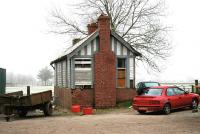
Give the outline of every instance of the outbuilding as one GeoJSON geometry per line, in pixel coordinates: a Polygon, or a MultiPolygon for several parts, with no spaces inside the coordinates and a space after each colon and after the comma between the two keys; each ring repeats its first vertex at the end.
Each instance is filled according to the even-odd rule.
{"type": "Polygon", "coordinates": [[[141,56],[141,54],[137,51],[127,42],[120,36],[110,28],[110,20],[108,16],[101,14],[96,23],[92,23],[88,25],[88,36],[83,39],[77,39],[73,40],[73,45],[64,52],[65,53],[50,63],[54,69],[55,83],[54,92],[57,99],[58,104],[64,107],[69,107],[74,104],[78,104],[82,106],[93,106],[99,108],[114,107],[116,103],[122,101],[131,100],[135,94],[135,60],[136,56],[141,56]]]}

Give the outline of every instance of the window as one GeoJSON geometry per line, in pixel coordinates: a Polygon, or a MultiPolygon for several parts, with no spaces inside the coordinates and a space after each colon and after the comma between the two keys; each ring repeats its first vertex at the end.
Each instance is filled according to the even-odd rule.
{"type": "Polygon", "coordinates": [[[130,88],[134,88],[133,85],[133,80],[130,80],[130,88]]]}
{"type": "Polygon", "coordinates": [[[156,82],[146,82],[144,83],[145,87],[148,87],[159,86],[160,84],[156,82]]]}
{"type": "Polygon", "coordinates": [[[91,88],[92,82],[92,66],[91,59],[89,58],[78,58],[74,60],[76,61],[74,63],[75,69],[75,87],[78,88],[91,88]]]}
{"type": "Polygon", "coordinates": [[[149,96],[161,96],[162,92],[163,89],[157,88],[152,88],[148,90],[145,90],[145,91],[144,95],[149,96]]]}
{"type": "Polygon", "coordinates": [[[118,68],[125,68],[125,59],[118,59],[118,68]]]}
{"type": "Polygon", "coordinates": [[[175,95],[174,90],[173,88],[168,88],[167,91],[167,96],[174,96],[175,95]]]}
{"type": "Polygon", "coordinates": [[[125,88],[126,81],[125,83],[126,79],[126,59],[124,58],[119,58],[117,61],[117,75],[118,73],[117,78],[117,87],[120,88],[125,88]]]}
{"type": "Polygon", "coordinates": [[[185,91],[179,88],[174,88],[174,90],[177,95],[181,95],[185,93],[185,91]]]}

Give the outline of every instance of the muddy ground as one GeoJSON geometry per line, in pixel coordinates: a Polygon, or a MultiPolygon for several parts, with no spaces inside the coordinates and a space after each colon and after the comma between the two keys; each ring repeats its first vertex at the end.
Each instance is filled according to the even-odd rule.
{"type": "Polygon", "coordinates": [[[200,112],[196,113],[192,113],[192,111],[188,109],[185,109],[172,112],[170,115],[163,115],[160,113],[151,113],[144,115],[140,115],[135,111],[131,109],[113,109],[115,110],[101,111],[96,110],[96,114],[92,115],[85,115],[77,114],[77,115],[65,113],[66,114],[60,114],[56,113],[51,117],[44,117],[41,113],[33,114],[29,114],[29,116],[25,118],[21,118],[15,117],[10,122],[6,122],[3,118],[0,118],[0,134],[200,134],[200,112]]]}

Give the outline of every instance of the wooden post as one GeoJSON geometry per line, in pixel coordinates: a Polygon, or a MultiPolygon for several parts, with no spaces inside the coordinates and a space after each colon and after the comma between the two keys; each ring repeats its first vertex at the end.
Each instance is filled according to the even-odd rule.
{"type": "Polygon", "coordinates": [[[192,85],[192,93],[194,93],[194,85],[192,85]]]}
{"type": "MultiPolygon", "coordinates": [[[[198,85],[198,80],[195,80],[195,86],[199,86],[198,85]]],[[[197,93],[197,88],[195,87],[195,93],[197,93]]]]}
{"type": "Polygon", "coordinates": [[[30,86],[27,86],[27,96],[31,95],[30,94],[30,86]]]}

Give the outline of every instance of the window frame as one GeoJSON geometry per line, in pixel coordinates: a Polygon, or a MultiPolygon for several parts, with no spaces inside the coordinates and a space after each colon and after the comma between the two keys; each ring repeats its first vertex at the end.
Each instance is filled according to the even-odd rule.
{"type": "Polygon", "coordinates": [[[117,84],[116,82],[117,86],[116,84],[117,88],[126,88],[127,86],[127,81],[126,83],[127,77],[127,58],[124,57],[120,58],[122,57],[117,57],[117,66],[116,64],[117,70],[117,75],[116,80],[117,78],[117,84]],[[124,70],[124,74],[125,72],[124,77],[125,78],[119,78],[118,76],[119,70],[124,70]],[[118,65],[119,60],[123,60],[122,59],[124,60],[124,67],[120,67],[118,66],[119,64],[118,65]],[[119,86],[119,81],[118,80],[120,79],[124,79],[125,83],[124,81],[124,86],[119,86]]]}
{"type": "MultiPolygon", "coordinates": [[[[88,89],[93,87],[93,79],[92,81],[93,77],[93,73],[92,75],[93,71],[93,62],[92,58],[74,58],[74,69],[73,67],[74,75],[74,86],[75,88],[86,89],[84,88],[88,89]],[[85,71],[89,71],[91,75],[90,83],[89,81],[88,81],[90,84],[77,84],[76,77],[76,71],[80,71],[79,72],[83,71],[83,72],[85,71]],[[90,66],[87,65],[91,64],[90,65],[90,66]],[[80,66],[75,66],[78,65],[80,66]]],[[[82,82],[84,83],[86,81],[82,82]]]]}

